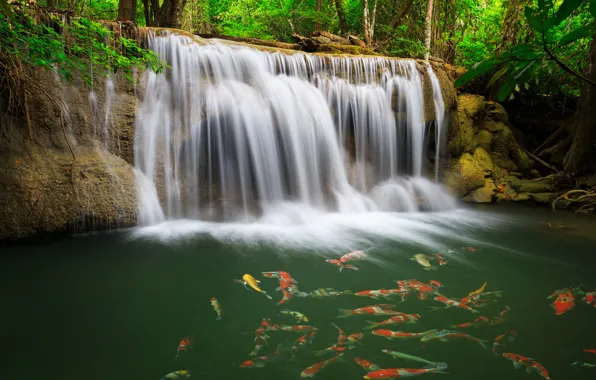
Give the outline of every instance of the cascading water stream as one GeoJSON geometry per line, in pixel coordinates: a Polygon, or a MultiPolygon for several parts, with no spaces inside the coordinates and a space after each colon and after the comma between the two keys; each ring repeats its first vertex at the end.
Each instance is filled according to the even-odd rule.
{"type": "MultiPolygon", "coordinates": [[[[309,221],[302,212],[353,214],[358,213],[394,211],[435,211],[455,208],[455,201],[440,186],[423,177],[425,162],[425,128],[423,86],[425,69],[415,61],[372,57],[342,57],[260,51],[252,48],[214,42],[199,44],[186,37],[168,35],[150,38],[149,47],[172,66],[165,74],[145,73],[143,101],[137,112],[135,144],[135,154],[140,202],[140,224],[149,225],[175,219],[243,221],[257,220],[283,224],[309,221]]],[[[432,69],[428,66],[437,116],[437,132],[443,119],[444,107],[441,91],[432,69]]]]}
{"type": "Polygon", "coordinates": [[[445,106],[441,90],[439,81],[430,64],[426,63],[426,68],[432,84],[435,113],[436,117],[434,122],[435,124],[435,181],[438,181],[439,177],[440,159],[440,155],[443,139],[443,125],[445,118],[445,106]]]}

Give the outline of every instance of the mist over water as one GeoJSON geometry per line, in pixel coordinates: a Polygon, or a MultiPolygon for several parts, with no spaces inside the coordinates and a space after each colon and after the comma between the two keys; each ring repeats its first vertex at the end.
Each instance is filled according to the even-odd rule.
{"type": "Polygon", "coordinates": [[[428,245],[438,236],[453,235],[456,230],[482,224],[473,212],[457,210],[456,202],[437,181],[445,108],[439,83],[429,64],[422,65],[416,61],[369,57],[323,56],[299,53],[285,54],[214,42],[199,44],[186,36],[151,36],[149,46],[172,67],[163,74],[147,73],[144,79],[144,97],[137,111],[135,145],[140,228],[135,234],[169,240],[204,233],[218,239],[263,242],[293,246],[352,247],[373,238],[384,238],[428,245]],[[434,108],[437,117],[434,128],[427,128],[424,119],[423,75],[432,84],[434,108]],[[435,167],[427,160],[425,150],[429,139],[436,142],[435,167]],[[434,172],[434,181],[422,176],[434,172]]]}

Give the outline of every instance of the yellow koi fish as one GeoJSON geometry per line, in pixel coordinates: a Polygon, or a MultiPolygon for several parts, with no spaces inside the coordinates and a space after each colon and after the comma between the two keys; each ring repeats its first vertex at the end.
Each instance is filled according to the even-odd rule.
{"type": "Polygon", "coordinates": [[[255,279],[252,275],[248,274],[244,274],[242,278],[242,280],[233,280],[235,281],[242,284],[248,289],[248,286],[257,292],[262,294],[266,296],[269,300],[273,298],[267,294],[267,292],[262,290],[259,286],[260,281],[255,279]]]}
{"type": "Polygon", "coordinates": [[[477,295],[478,294],[483,293],[487,285],[487,282],[485,282],[480,288],[474,291],[469,293],[467,297],[469,297],[473,295],[477,295]]]}
{"type": "Polygon", "coordinates": [[[214,310],[217,314],[218,316],[217,320],[221,320],[222,318],[222,310],[218,301],[216,298],[211,298],[211,304],[214,310]]]}

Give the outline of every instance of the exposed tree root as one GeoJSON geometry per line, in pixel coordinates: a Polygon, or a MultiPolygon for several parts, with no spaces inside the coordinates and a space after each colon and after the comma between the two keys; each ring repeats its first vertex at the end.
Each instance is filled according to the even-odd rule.
{"type": "Polygon", "coordinates": [[[552,202],[553,211],[556,207],[556,205],[560,200],[564,200],[573,203],[584,203],[576,212],[576,213],[588,211],[596,211],[596,187],[586,190],[571,190],[563,194],[558,197],[552,202]]]}

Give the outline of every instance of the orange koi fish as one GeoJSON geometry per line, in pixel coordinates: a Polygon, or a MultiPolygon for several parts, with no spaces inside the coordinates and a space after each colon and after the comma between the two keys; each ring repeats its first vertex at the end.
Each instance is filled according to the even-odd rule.
{"type": "Polygon", "coordinates": [[[366,371],[368,372],[372,372],[381,370],[381,368],[373,363],[367,360],[359,358],[354,358],[354,361],[359,365],[366,371]]]}
{"type": "Polygon", "coordinates": [[[442,373],[447,367],[446,363],[435,363],[437,364],[428,365],[422,368],[405,368],[387,369],[383,369],[372,372],[367,373],[363,378],[366,380],[387,379],[393,379],[405,377],[411,377],[421,375],[428,373],[442,373]]]}
{"type": "Polygon", "coordinates": [[[443,342],[447,342],[456,339],[464,339],[473,341],[479,344],[484,348],[487,349],[486,345],[487,341],[478,339],[468,334],[456,331],[444,330],[436,330],[431,333],[426,334],[420,338],[421,342],[433,341],[434,340],[443,342]]]}
{"type": "Polygon", "coordinates": [[[517,334],[515,330],[510,330],[505,333],[500,335],[495,338],[492,349],[493,353],[497,354],[498,356],[497,347],[504,347],[506,344],[500,342],[504,339],[507,339],[507,342],[513,342],[517,334]]]}
{"type": "Polygon", "coordinates": [[[491,323],[490,322],[489,318],[488,318],[481,316],[472,321],[473,322],[468,322],[457,325],[451,325],[448,327],[453,328],[464,328],[475,327],[477,328],[483,325],[487,325],[491,323]]]}
{"type": "Polygon", "coordinates": [[[394,305],[383,304],[381,305],[375,305],[356,309],[352,310],[342,309],[338,309],[339,313],[338,318],[343,318],[355,315],[399,315],[403,314],[403,313],[387,309],[391,307],[394,307],[394,305]]]}
{"type": "Polygon", "coordinates": [[[445,265],[449,262],[448,261],[438,253],[435,254],[435,259],[440,266],[444,266],[445,265]]]}
{"type": "Polygon", "coordinates": [[[301,378],[309,378],[313,377],[330,364],[338,360],[343,354],[344,353],[341,353],[333,358],[316,363],[308,367],[301,372],[300,377],[301,378]]]}
{"type": "Polygon", "coordinates": [[[192,344],[190,338],[187,336],[180,341],[177,349],[177,353],[175,357],[175,359],[177,359],[180,353],[183,352],[187,352],[191,347],[192,349],[192,344]]]}
{"type": "Polygon", "coordinates": [[[371,334],[378,336],[386,338],[391,340],[398,339],[408,339],[421,338],[427,334],[433,333],[436,330],[429,330],[425,332],[419,333],[414,333],[399,331],[394,331],[385,329],[373,330],[371,334]]]}
{"type": "Polygon", "coordinates": [[[257,329],[255,332],[255,347],[253,351],[248,355],[251,356],[256,356],[261,349],[268,345],[268,341],[269,337],[262,329],[257,329]]]}
{"type": "Polygon", "coordinates": [[[338,267],[340,272],[344,269],[348,269],[352,270],[357,271],[360,269],[350,264],[346,264],[337,259],[327,259],[326,262],[327,262],[334,265],[338,267]]]}
{"type": "MultiPolygon", "coordinates": [[[[434,300],[442,303],[446,305],[444,308],[449,308],[454,307],[464,309],[472,312],[473,313],[478,313],[480,312],[463,303],[459,302],[449,299],[443,295],[439,295],[441,296],[434,297],[434,300]]],[[[433,308],[433,310],[441,309],[443,308],[433,308]]]]}
{"type": "Polygon", "coordinates": [[[549,373],[542,365],[531,358],[522,356],[514,353],[503,353],[502,356],[512,361],[515,369],[519,369],[526,365],[526,372],[530,373],[533,371],[537,373],[541,376],[546,380],[550,380],[549,373]]]}
{"type": "Polygon", "coordinates": [[[269,355],[262,356],[254,359],[248,360],[240,364],[240,368],[261,368],[265,366],[269,362],[275,361],[280,358],[281,344],[274,353],[269,355]]]}
{"type": "Polygon", "coordinates": [[[417,323],[420,318],[420,314],[400,314],[402,315],[397,315],[390,318],[384,321],[377,323],[371,321],[367,321],[369,325],[363,329],[371,329],[392,324],[399,324],[403,323],[412,324],[417,323]]]}
{"type": "Polygon", "coordinates": [[[312,331],[302,336],[295,341],[292,347],[292,350],[298,350],[298,349],[306,347],[307,344],[311,344],[313,339],[317,332],[318,331],[312,331]]]}
{"type": "Polygon", "coordinates": [[[575,298],[569,290],[558,295],[556,299],[551,306],[555,309],[555,315],[561,315],[570,310],[574,307],[574,302],[575,298]]]}
{"type": "Polygon", "coordinates": [[[596,307],[596,291],[594,292],[592,292],[586,293],[582,299],[586,304],[590,305],[590,304],[596,307]]]}
{"type": "Polygon", "coordinates": [[[585,349],[582,351],[589,353],[596,354],[596,349],[585,349]]]}

